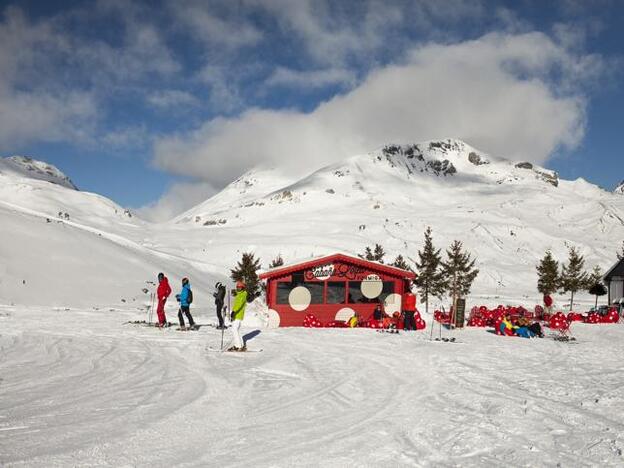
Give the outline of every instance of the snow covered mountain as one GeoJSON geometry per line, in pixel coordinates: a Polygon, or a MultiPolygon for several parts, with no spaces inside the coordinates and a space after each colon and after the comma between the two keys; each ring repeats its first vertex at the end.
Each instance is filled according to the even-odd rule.
{"type": "MultiPolygon", "coordinates": [[[[124,304],[141,306],[150,296],[143,291],[151,290],[157,273],[164,270],[170,275],[174,289],[182,276],[193,275],[199,284],[206,284],[209,278],[202,278],[198,271],[210,271],[209,267],[196,266],[179,255],[171,255],[159,251],[145,240],[151,226],[133,216],[131,212],[100,195],[78,191],[69,178],[56,168],[40,161],[18,157],[0,159],[0,304],[96,307],[119,306],[124,304]]],[[[199,297],[199,305],[208,300],[199,297]]]]}
{"type": "MultiPolygon", "coordinates": [[[[596,263],[605,269],[613,263],[615,240],[624,238],[624,198],[582,180],[562,181],[555,172],[529,163],[514,162],[482,152],[456,139],[405,145],[391,145],[320,169],[301,179],[277,169],[253,168],[219,193],[166,224],[146,223],[104,197],[79,191],[73,187],[28,176],[38,171],[9,171],[5,161],[0,179],[0,303],[69,304],[100,304],[140,298],[146,281],[162,270],[170,276],[174,286],[182,276],[189,276],[198,289],[197,305],[210,304],[213,283],[227,280],[230,269],[245,251],[254,251],[265,266],[280,253],[286,262],[338,251],[356,255],[375,242],[383,244],[388,262],[400,254],[412,261],[421,247],[424,229],[431,225],[437,247],[445,248],[458,238],[476,258],[481,272],[473,289],[475,302],[537,302],[535,265],[548,248],[561,261],[566,259],[568,246],[579,246],[590,270],[596,263]]],[[[64,180],[64,174],[50,170],[57,180],[64,180]]],[[[36,167],[45,167],[45,163],[30,162],[36,167]]]]}
{"type": "MultiPolygon", "coordinates": [[[[473,292],[490,297],[535,298],[535,265],[546,249],[551,249],[558,259],[566,260],[568,246],[578,246],[587,258],[588,269],[599,263],[605,269],[613,260],[613,239],[624,238],[624,200],[581,179],[574,181],[561,180],[555,172],[526,162],[514,162],[483,153],[458,140],[443,140],[407,145],[390,145],[371,153],[352,157],[344,162],[325,167],[302,179],[277,187],[280,176],[272,178],[269,170],[263,170],[261,178],[253,171],[242,177],[216,196],[190,210],[174,221],[179,225],[189,225],[204,229],[214,244],[230,243],[233,236],[238,240],[238,250],[254,249],[266,265],[279,252],[286,261],[339,251],[358,253],[373,242],[380,242],[385,248],[391,262],[398,253],[413,259],[421,245],[424,228],[432,226],[437,247],[447,247],[453,239],[460,239],[478,259],[481,271],[473,292]],[[240,183],[248,179],[257,180],[253,194],[239,192],[240,183]]],[[[227,261],[236,260],[224,252],[227,261]]]]}
{"type": "Polygon", "coordinates": [[[5,158],[0,158],[0,174],[7,174],[45,181],[72,189],[77,190],[77,188],[69,178],[53,165],[24,156],[12,156],[5,158]]]}
{"type": "Polygon", "coordinates": [[[615,188],[614,193],[619,194],[620,194],[624,195],[624,180],[615,188]]]}

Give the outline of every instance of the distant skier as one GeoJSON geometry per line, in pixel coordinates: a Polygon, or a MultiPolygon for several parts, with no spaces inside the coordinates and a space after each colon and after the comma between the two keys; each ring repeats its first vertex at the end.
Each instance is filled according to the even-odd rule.
{"type": "Polygon", "coordinates": [[[414,316],[416,308],[416,296],[412,293],[411,288],[411,284],[408,280],[406,283],[406,289],[403,295],[402,300],[402,306],[404,318],[404,330],[416,330],[415,320],[414,316]]]}
{"type": "Polygon", "coordinates": [[[217,316],[219,323],[217,329],[222,329],[225,327],[223,317],[222,310],[223,312],[224,303],[226,292],[226,286],[219,282],[215,284],[216,290],[213,296],[215,299],[215,303],[217,316]]]}
{"type": "Polygon", "coordinates": [[[180,293],[176,297],[180,303],[180,309],[179,307],[178,317],[180,325],[180,330],[186,330],[183,314],[184,313],[188,319],[189,325],[189,329],[195,329],[195,324],[192,316],[190,312],[190,305],[193,300],[193,296],[190,284],[188,278],[182,278],[182,289],[180,293]]]}
{"type": "Polygon", "coordinates": [[[168,298],[171,293],[171,288],[167,278],[162,272],[158,274],[158,286],[157,290],[158,306],[157,308],[158,324],[159,327],[163,327],[167,325],[167,322],[165,312],[165,304],[168,298]]]}
{"type": "Polygon", "coordinates": [[[231,325],[233,344],[227,351],[246,351],[246,346],[241,336],[240,331],[241,324],[244,317],[247,301],[247,292],[245,289],[245,284],[241,281],[237,281],[236,286],[236,291],[234,301],[232,308],[231,317],[232,321],[231,325]]]}

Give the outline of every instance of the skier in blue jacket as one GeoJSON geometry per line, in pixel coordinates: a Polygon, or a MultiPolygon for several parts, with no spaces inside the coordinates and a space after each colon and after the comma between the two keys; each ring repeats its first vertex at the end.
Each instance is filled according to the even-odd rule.
{"type": "Polygon", "coordinates": [[[188,278],[182,278],[182,288],[181,292],[177,296],[180,303],[180,308],[178,314],[179,321],[181,330],[186,330],[183,314],[185,314],[189,322],[189,329],[195,329],[196,327],[192,316],[190,312],[190,305],[192,302],[192,292],[190,284],[188,278]]]}

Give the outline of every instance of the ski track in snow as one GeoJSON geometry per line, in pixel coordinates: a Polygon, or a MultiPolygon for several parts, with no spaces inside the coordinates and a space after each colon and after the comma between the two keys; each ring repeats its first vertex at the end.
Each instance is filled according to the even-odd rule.
{"type": "MultiPolygon", "coordinates": [[[[105,313],[82,310],[68,311],[0,306],[0,465],[9,466],[279,466],[621,466],[624,462],[624,371],[619,357],[624,349],[624,325],[572,325],[577,344],[498,337],[481,328],[453,332],[462,344],[428,342],[429,332],[397,335],[380,334],[370,330],[322,330],[294,329],[262,330],[248,342],[250,348],[264,348],[264,353],[237,355],[205,352],[206,345],[219,346],[221,333],[210,326],[186,333],[123,323],[142,318],[130,311],[105,313]]],[[[198,315],[198,324],[213,320],[198,315]]]]}

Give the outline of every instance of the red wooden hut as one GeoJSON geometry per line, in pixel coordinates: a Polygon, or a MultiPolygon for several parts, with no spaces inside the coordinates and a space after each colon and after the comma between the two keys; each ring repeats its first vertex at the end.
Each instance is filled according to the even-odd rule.
{"type": "Polygon", "coordinates": [[[274,326],[303,326],[304,317],[311,312],[321,321],[347,320],[356,312],[361,319],[366,320],[370,318],[377,304],[382,303],[387,314],[401,310],[401,298],[405,289],[406,280],[413,280],[416,276],[413,272],[339,253],[272,269],[260,275],[260,279],[266,281],[266,290],[267,304],[270,310],[270,318],[274,326]]]}

